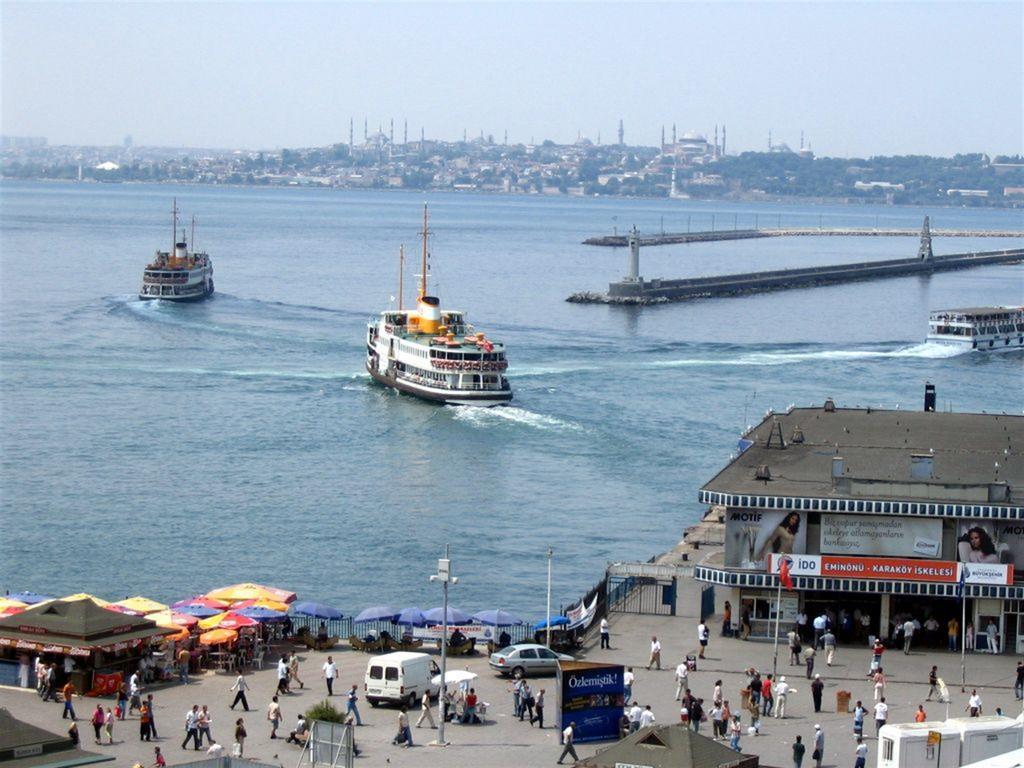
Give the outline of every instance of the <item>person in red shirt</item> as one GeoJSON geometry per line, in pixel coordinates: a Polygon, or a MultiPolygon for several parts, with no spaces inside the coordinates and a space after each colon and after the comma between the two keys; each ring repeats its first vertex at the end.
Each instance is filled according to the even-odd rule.
{"type": "Polygon", "coordinates": [[[925,722],[927,719],[927,715],[924,709],[923,710],[923,705],[919,705],[918,709],[915,713],[914,720],[918,723],[925,722]]]}
{"type": "Polygon", "coordinates": [[[473,687],[469,691],[465,699],[464,712],[462,722],[466,724],[481,723],[476,714],[476,709],[478,698],[473,687]]]}
{"type": "Polygon", "coordinates": [[[154,747],[155,757],[154,768],[165,768],[166,762],[164,756],[162,755],[160,747],[154,747]]]}

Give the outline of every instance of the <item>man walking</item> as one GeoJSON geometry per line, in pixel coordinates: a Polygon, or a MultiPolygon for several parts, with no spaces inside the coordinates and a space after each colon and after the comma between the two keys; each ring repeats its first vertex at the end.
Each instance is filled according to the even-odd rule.
{"type": "Polygon", "coordinates": [[[333,660],[333,656],[328,656],[326,661],[323,665],[322,670],[322,675],[325,679],[328,693],[328,697],[333,695],[333,687],[334,681],[338,674],[337,666],[333,660]]]}
{"type": "Polygon", "coordinates": [[[823,636],[822,640],[826,654],[826,663],[828,667],[832,666],[836,652],[837,642],[836,636],[831,629],[828,629],[823,636]]]}
{"type": "Polygon", "coordinates": [[[660,664],[661,645],[656,636],[652,636],[651,641],[649,662],[646,669],[650,670],[653,665],[659,670],[661,669],[660,664]]]}
{"type": "Polygon", "coordinates": [[[803,759],[805,752],[805,746],[802,742],[802,736],[797,735],[792,746],[794,768],[801,768],[803,759]]]}
{"type": "Polygon", "coordinates": [[[185,720],[185,738],[180,748],[186,749],[190,738],[193,742],[194,748],[197,752],[200,748],[198,725],[198,713],[199,709],[198,705],[195,705],[187,712],[185,720]]]}
{"type": "Polygon", "coordinates": [[[779,681],[775,689],[775,711],[774,716],[781,719],[785,718],[787,695],[790,689],[785,676],[780,676],[779,681]]]}
{"type": "Polygon", "coordinates": [[[610,626],[607,617],[602,617],[600,624],[600,649],[610,649],[610,626]]]}
{"type": "Polygon", "coordinates": [[[815,728],[812,757],[815,761],[815,768],[821,768],[824,754],[825,740],[824,734],[820,724],[816,724],[815,728]]]}
{"type": "Polygon", "coordinates": [[[874,714],[876,726],[876,735],[880,731],[881,727],[885,725],[887,720],[888,708],[884,695],[877,704],[874,705],[874,714]]]}
{"type": "Polygon", "coordinates": [[[958,647],[959,631],[959,621],[954,617],[949,620],[947,624],[948,648],[951,651],[956,651],[958,647]]]}
{"type": "Polygon", "coordinates": [[[545,689],[541,688],[536,697],[534,705],[534,714],[531,718],[530,723],[532,727],[533,722],[537,722],[540,729],[544,729],[543,718],[545,694],[545,689]]]}
{"type": "MultiPolygon", "coordinates": [[[[929,690],[926,698],[926,702],[932,700],[932,695],[938,692],[938,685],[937,666],[933,665],[930,670],[928,679],[929,685],[929,690]]],[[[1018,663],[1018,680],[1021,680],[1021,671],[1024,666],[1022,663],[1018,663]]]]}
{"type": "Polygon", "coordinates": [[[821,674],[816,674],[812,683],[811,684],[811,690],[814,710],[815,714],[821,711],[823,691],[825,686],[819,675],[821,674]]]}
{"type": "Polygon", "coordinates": [[[861,700],[857,700],[853,713],[854,716],[853,729],[854,736],[859,740],[863,736],[864,720],[866,714],[866,710],[863,706],[861,700]]]}
{"type": "Polygon", "coordinates": [[[230,707],[232,711],[238,703],[241,703],[245,711],[251,710],[247,701],[246,692],[250,687],[241,669],[234,684],[228,691],[236,691],[235,697],[230,707]]]}
{"type": "Polygon", "coordinates": [[[813,644],[815,648],[819,648],[820,641],[827,627],[827,618],[824,612],[823,612],[813,620],[814,637],[813,644]]]}
{"type": "Polygon", "coordinates": [[[705,620],[702,618],[698,626],[697,631],[699,646],[699,659],[705,659],[705,651],[709,641],[710,632],[705,620]]]}
{"type": "Polygon", "coordinates": [[[416,723],[416,728],[420,728],[425,719],[428,722],[431,728],[436,728],[437,726],[433,718],[431,710],[431,701],[429,688],[424,691],[421,700],[421,713],[416,723]]]}
{"type": "Polygon", "coordinates": [[[154,740],[159,738],[155,721],[155,707],[153,698],[153,694],[147,694],[145,704],[148,706],[149,716],[150,734],[154,740]]]}
{"type": "Polygon", "coordinates": [[[624,701],[628,702],[632,700],[632,687],[635,680],[635,676],[632,667],[627,667],[623,677],[624,687],[624,701]]]}
{"type": "Polygon", "coordinates": [[[277,690],[277,694],[285,694],[290,693],[289,686],[289,673],[287,655],[280,657],[277,668],[277,679],[278,677],[277,690]]]}
{"type": "Polygon", "coordinates": [[[357,726],[362,726],[361,717],[357,705],[358,698],[357,691],[357,685],[353,684],[348,692],[346,708],[347,713],[355,716],[357,726]]]}
{"type": "Polygon", "coordinates": [[[800,640],[796,625],[787,633],[787,638],[790,657],[789,662],[791,666],[798,664],[800,659],[800,640]]]}
{"type": "Polygon", "coordinates": [[[568,755],[572,757],[574,761],[578,761],[579,758],[574,748],[573,743],[575,732],[575,723],[573,720],[562,732],[562,738],[564,746],[561,754],[557,762],[558,764],[562,764],[564,758],[568,755]]]}
{"type": "Polygon", "coordinates": [[[868,750],[867,746],[863,741],[862,737],[857,737],[857,744],[855,752],[855,759],[854,768],[866,768],[866,759],[868,750]]]}
{"type": "Polygon", "coordinates": [[[75,694],[75,688],[72,682],[68,680],[62,689],[62,693],[64,704],[64,709],[62,715],[62,719],[70,717],[71,721],[76,721],[77,719],[73,706],[73,698],[75,694]]]}
{"type": "Polygon", "coordinates": [[[677,682],[677,686],[675,696],[675,700],[680,701],[684,691],[688,690],[688,669],[686,661],[684,660],[676,666],[675,674],[675,678],[677,682]]]}
{"type": "Polygon", "coordinates": [[[904,645],[903,651],[905,655],[909,655],[913,636],[916,628],[913,619],[909,618],[903,623],[904,645]]]}
{"type": "Polygon", "coordinates": [[[1018,701],[1024,699],[1024,661],[1018,661],[1016,669],[1016,677],[1014,687],[1015,696],[1018,701]]]}

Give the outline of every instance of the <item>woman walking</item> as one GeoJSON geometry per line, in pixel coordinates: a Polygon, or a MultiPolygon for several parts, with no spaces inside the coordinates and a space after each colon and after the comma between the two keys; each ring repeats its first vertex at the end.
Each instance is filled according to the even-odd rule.
{"type": "Polygon", "coordinates": [[[101,743],[101,734],[103,726],[105,722],[105,714],[102,705],[98,703],[91,717],[91,723],[94,729],[95,735],[95,743],[100,746],[101,743]]]}
{"type": "Polygon", "coordinates": [[[244,743],[247,735],[243,718],[238,718],[236,722],[234,737],[237,748],[237,757],[244,757],[244,743]]]}
{"type": "Polygon", "coordinates": [[[300,685],[300,689],[304,689],[304,682],[300,679],[299,672],[299,661],[297,653],[293,653],[290,657],[288,668],[290,681],[296,682],[300,685]]]}
{"type": "Polygon", "coordinates": [[[106,711],[104,723],[104,728],[108,741],[107,743],[112,745],[114,743],[113,738],[113,733],[115,718],[114,712],[108,707],[106,711]]]}

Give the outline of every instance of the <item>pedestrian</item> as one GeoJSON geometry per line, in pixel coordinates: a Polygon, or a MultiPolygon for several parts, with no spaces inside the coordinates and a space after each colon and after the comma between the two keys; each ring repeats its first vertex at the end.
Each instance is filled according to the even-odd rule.
{"type": "Polygon", "coordinates": [[[792,667],[800,662],[801,645],[799,635],[795,624],[792,629],[787,634],[788,647],[790,655],[789,663],[792,667]]]}
{"type": "Polygon", "coordinates": [[[688,697],[681,702],[680,711],[680,722],[684,727],[689,728],[691,718],[688,697]]]}
{"type": "Polygon", "coordinates": [[[633,704],[629,709],[629,733],[636,733],[640,728],[640,716],[644,712],[638,703],[634,701],[633,704]]]}
{"type": "Polygon", "coordinates": [[[239,668],[239,673],[234,684],[228,691],[237,691],[230,708],[232,711],[238,703],[241,703],[245,712],[250,710],[247,700],[246,693],[250,688],[243,671],[239,668]]]}
{"type": "Polygon", "coordinates": [[[723,612],[722,635],[724,637],[732,637],[733,633],[732,626],[732,610],[730,601],[726,600],[724,604],[723,612]]]}
{"type": "Polygon", "coordinates": [[[888,711],[888,707],[884,695],[879,702],[874,705],[874,715],[876,727],[876,735],[885,724],[887,720],[888,711]]]}
{"type": "Polygon", "coordinates": [[[752,670],[748,686],[750,693],[750,702],[753,707],[759,707],[763,688],[763,682],[756,671],[752,670]]]}
{"type": "Polygon", "coordinates": [[[824,612],[823,612],[813,620],[813,627],[814,633],[813,646],[816,648],[820,646],[821,637],[822,637],[827,627],[828,619],[824,612]]]}
{"type": "Polygon", "coordinates": [[[742,729],[740,715],[736,714],[733,719],[730,728],[730,747],[737,752],[741,752],[740,744],[740,740],[742,733],[742,729]]]}
{"type": "Polygon", "coordinates": [[[964,710],[969,712],[970,717],[979,717],[982,713],[982,700],[976,689],[973,689],[967,706],[964,710]]]}
{"type": "Polygon", "coordinates": [[[534,715],[531,717],[530,724],[537,722],[540,729],[544,729],[543,718],[545,694],[545,689],[541,688],[536,697],[534,704],[534,715]]]}
{"type": "Polygon", "coordinates": [[[864,719],[866,714],[866,710],[859,699],[856,703],[853,713],[854,717],[853,730],[855,737],[859,738],[863,736],[864,719]]]}
{"type": "Polygon", "coordinates": [[[828,667],[831,667],[835,658],[837,646],[837,639],[835,634],[829,628],[822,638],[822,640],[826,654],[826,663],[828,667]]]}
{"type": "Polygon", "coordinates": [[[639,727],[643,728],[651,726],[657,721],[650,705],[648,703],[640,714],[640,723],[639,727]]]}
{"type": "Polygon", "coordinates": [[[806,675],[807,679],[812,679],[815,661],[816,651],[815,647],[810,645],[804,648],[803,652],[806,668],[806,675]]]}
{"type": "Polygon", "coordinates": [[[699,732],[701,722],[707,719],[703,707],[703,699],[698,698],[692,701],[690,709],[690,715],[691,725],[695,733],[699,732]]]}
{"type": "Polygon", "coordinates": [[[914,622],[910,617],[903,623],[904,644],[903,651],[905,655],[909,655],[911,650],[912,640],[916,627],[914,622]]]}
{"type": "Polygon", "coordinates": [[[915,713],[914,720],[918,723],[925,722],[927,719],[927,714],[923,707],[923,705],[919,705],[918,709],[915,713]]]}
{"type": "Polygon", "coordinates": [[[998,628],[994,621],[994,619],[990,617],[985,630],[987,641],[987,649],[990,654],[999,654],[998,628]]]}
{"type": "Polygon", "coordinates": [[[610,649],[610,626],[607,617],[602,617],[600,624],[600,649],[610,649]]]}
{"type": "Polygon", "coordinates": [[[56,671],[54,662],[44,665],[44,678],[42,698],[44,702],[52,700],[56,695],[56,671]]]}
{"type": "Polygon", "coordinates": [[[130,701],[127,714],[131,715],[133,711],[141,708],[141,693],[142,687],[140,674],[137,670],[131,676],[129,680],[129,689],[130,701]]]}
{"type": "Polygon", "coordinates": [[[357,685],[353,684],[348,692],[346,704],[346,712],[355,716],[357,726],[362,726],[361,717],[357,705],[358,698],[357,685]]]}
{"type": "Polygon", "coordinates": [[[864,743],[864,739],[859,736],[857,738],[857,748],[854,753],[856,757],[853,762],[853,768],[866,768],[868,761],[868,745],[864,743]]]}
{"type": "Polygon", "coordinates": [[[245,757],[245,737],[248,735],[245,730],[245,720],[238,718],[235,722],[235,745],[231,752],[234,757],[245,757]]]}
{"type": "Polygon", "coordinates": [[[524,679],[524,684],[521,693],[521,704],[520,721],[523,721],[525,715],[529,716],[531,723],[533,718],[533,708],[535,702],[533,692],[528,683],[524,679]]]}
{"type": "Polygon", "coordinates": [[[874,699],[876,702],[883,698],[885,693],[886,679],[883,668],[879,667],[876,671],[873,677],[874,699]]]}
{"type": "Polygon", "coordinates": [[[821,679],[820,674],[816,674],[812,683],[811,684],[811,690],[814,709],[815,714],[821,711],[823,691],[825,686],[821,679]]]}
{"type": "Polygon", "coordinates": [[[723,701],[722,681],[720,680],[716,680],[712,696],[712,700],[715,705],[721,705],[723,701]]]}
{"type": "Polygon", "coordinates": [[[951,651],[956,651],[958,646],[959,630],[959,621],[954,617],[949,620],[947,624],[948,648],[951,651]]]}
{"type": "Polygon", "coordinates": [[[785,719],[786,703],[787,695],[790,689],[785,676],[780,676],[779,681],[775,689],[775,711],[774,716],[781,719],[785,719]]]}
{"type": "Polygon", "coordinates": [[[338,675],[338,670],[332,656],[328,656],[326,661],[323,665],[322,670],[322,675],[326,682],[328,696],[333,696],[333,685],[334,681],[338,675]]]}
{"type": "Polygon", "coordinates": [[[277,731],[283,716],[278,701],[278,696],[274,695],[271,702],[268,706],[267,715],[267,719],[271,725],[271,730],[270,739],[277,739],[277,731]]]}
{"type": "Polygon", "coordinates": [[[656,636],[652,636],[651,641],[649,662],[646,669],[650,670],[653,665],[659,670],[661,669],[660,663],[661,645],[656,636]]]}
{"type": "Polygon", "coordinates": [[[114,712],[108,707],[106,710],[104,720],[104,731],[107,737],[108,744],[113,744],[113,732],[115,717],[114,712]]]}
{"type": "Polygon", "coordinates": [[[1016,677],[1014,687],[1015,696],[1018,701],[1024,700],[1024,661],[1018,661],[1016,669],[1016,677]]]}
{"type": "Polygon", "coordinates": [[[519,678],[514,681],[511,690],[513,698],[513,717],[519,717],[521,720],[521,716],[523,705],[523,687],[525,683],[524,678],[519,678]]]}
{"type": "Polygon", "coordinates": [[[193,742],[194,748],[197,752],[200,747],[198,728],[198,715],[199,709],[198,705],[195,705],[187,712],[185,720],[185,738],[180,748],[186,749],[190,738],[193,742]]]}
{"type": "Polygon", "coordinates": [[[125,719],[127,712],[129,697],[127,684],[124,681],[119,686],[117,695],[116,714],[117,718],[121,720],[125,719]]]}
{"type": "Polygon", "coordinates": [[[277,668],[277,694],[285,694],[290,693],[288,676],[289,674],[288,659],[287,655],[280,657],[277,668]]]}
{"type": "Polygon", "coordinates": [[[190,651],[183,646],[177,655],[177,659],[179,675],[179,681],[187,685],[189,683],[189,669],[191,661],[191,656],[190,651]]]}
{"type": "Polygon", "coordinates": [[[702,617],[697,629],[697,634],[699,645],[699,651],[698,658],[705,659],[705,652],[709,641],[710,631],[704,619],[702,617]]]}
{"type": "Polygon", "coordinates": [[[574,748],[573,744],[575,732],[575,723],[573,720],[562,732],[562,742],[564,746],[557,763],[562,764],[564,758],[568,755],[572,757],[575,762],[580,760],[574,748]]]}
{"type": "Polygon", "coordinates": [[[70,738],[72,746],[77,747],[80,745],[80,736],[77,725],[77,722],[72,721],[68,729],[68,737],[70,738]]]}
{"type": "Polygon", "coordinates": [[[802,736],[797,735],[792,746],[793,760],[794,768],[801,768],[803,759],[805,752],[805,746],[802,742],[802,736]]]}
{"type": "Polygon", "coordinates": [[[675,695],[675,700],[680,701],[683,693],[688,687],[688,666],[685,659],[677,665],[675,672],[675,677],[677,684],[675,695]]]}
{"type": "Polygon", "coordinates": [[[968,622],[964,630],[964,649],[967,651],[975,651],[975,635],[973,622],[968,622]]]}
{"type": "Polygon", "coordinates": [[[723,720],[723,710],[721,704],[713,704],[712,708],[709,714],[712,723],[713,733],[713,738],[716,740],[725,736],[725,724],[723,720]]]}
{"type": "Polygon", "coordinates": [[[880,668],[882,656],[885,650],[884,644],[880,638],[877,638],[872,648],[872,661],[867,676],[869,677],[873,676],[877,669],[880,668]]]}
{"type": "Polygon", "coordinates": [[[421,713],[416,723],[416,727],[420,728],[425,719],[428,722],[431,728],[437,728],[431,710],[431,700],[429,688],[424,690],[423,696],[421,698],[421,713]]]}
{"type": "Polygon", "coordinates": [[[772,674],[768,674],[763,682],[761,687],[762,703],[762,707],[761,712],[764,717],[772,716],[774,705],[774,683],[772,674]]]}
{"type": "Polygon", "coordinates": [[[149,694],[147,694],[146,701],[149,710],[150,726],[150,732],[153,739],[159,739],[155,722],[155,706],[153,698],[153,694],[149,694]]]}
{"type": "Polygon", "coordinates": [[[397,721],[398,731],[392,741],[392,745],[401,745],[404,749],[412,746],[411,729],[409,729],[407,711],[405,706],[402,706],[398,714],[397,721]]]}
{"type": "Polygon", "coordinates": [[[750,617],[750,610],[748,607],[744,606],[741,611],[741,639],[745,641],[748,640],[751,632],[750,617]]]}
{"type": "Polygon", "coordinates": [[[197,725],[199,733],[199,738],[200,746],[202,746],[204,739],[209,743],[213,744],[214,740],[211,735],[212,715],[209,713],[207,705],[202,705],[199,715],[197,725]]]}
{"type": "Polygon", "coordinates": [[[623,710],[618,722],[618,734],[620,741],[630,734],[630,723],[628,710],[623,710]]]}
{"type": "Polygon", "coordinates": [[[159,746],[155,746],[154,749],[154,761],[153,768],[166,768],[166,761],[163,755],[159,746]]]}
{"type": "Polygon", "coordinates": [[[304,689],[304,684],[299,675],[299,659],[297,653],[292,653],[289,659],[288,667],[289,673],[289,688],[292,681],[296,682],[300,685],[300,689],[304,689]]]}
{"type": "Polygon", "coordinates": [[[101,704],[98,702],[96,708],[93,712],[90,721],[94,729],[95,735],[95,742],[97,745],[101,744],[101,734],[105,719],[105,714],[101,704]]]}
{"type": "Polygon", "coordinates": [[[140,740],[151,741],[151,728],[150,709],[147,703],[144,702],[140,708],[139,718],[140,740]]]}
{"type": "Polygon", "coordinates": [[[632,667],[627,667],[623,677],[624,685],[624,701],[628,702],[632,700],[632,687],[635,680],[635,675],[632,667]]]}
{"type": "Polygon", "coordinates": [[[62,688],[62,695],[64,704],[64,708],[62,714],[62,720],[70,716],[71,721],[77,720],[73,706],[73,698],[76,692],[74,685],[69,679],[62,688]]]}
{"type": "Polygon", "coordinates": [[[816,768],[821,768],[824,753],[825,743],[825,737],[820,724],[816,724],[815,728],[812,757],[815,761],[816,768]]]}
{"type": "MultiPolygon", "coordinates": [[[[938,683],[937,666],[933,665],[930,670],[928,679],[929,685],[929,690],[925,701],[931,701],[933,693],[938,693],[938,683]]],[[[1021,671],[1022,665],[1018,664],[1018,671],[1021,671]]]]}

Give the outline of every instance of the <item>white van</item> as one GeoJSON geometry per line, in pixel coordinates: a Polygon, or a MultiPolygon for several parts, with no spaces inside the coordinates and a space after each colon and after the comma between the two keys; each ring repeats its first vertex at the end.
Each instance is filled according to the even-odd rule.
{"type": "Polygon", "coordinates": [[[368,663],[364,681],[364,691],[366,700],[376,708],[381,702],[404,703],[411,709],[417,707],[424,691],[429,689],[432,697],[437,697],[440,687],[431,683],[431,679],[440,673],[438,666],[428,654],[411,652],[394,652],[371,658],[368,663]]]}

